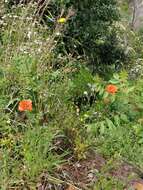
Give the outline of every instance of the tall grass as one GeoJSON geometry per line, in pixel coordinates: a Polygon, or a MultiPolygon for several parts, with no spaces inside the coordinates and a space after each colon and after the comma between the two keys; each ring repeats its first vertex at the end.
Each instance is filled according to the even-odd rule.
{"type": "MultiPolygon", "coordinates": [[[[0,183],[1,189],[18,188],[26,188],[27,182],[36,179],[41,172],[45,170],[51,172],[64,158],[56,152],[55,141],[56,135],[64,134],[64,128],[68,128],[75,119],[75,115],[72,105],[66,103],[65,97],[67,96],[68,86],[68,78],[64,72],[63,61],[66,63],[70,58],[64,60],[60,57],[55,57],[54,50],[65,25],[57,22],[57,18],[55,18],[54,30],[43,23],[42,16],[45,9],[50,1],[45,1],[45,5],[39,6],[38,3],[20,4],[17,6],[13,6],[10,13],[4,10],[2,14],[1,46],[0,49],[0,74],[1,78],[0,83],[0,118],[1,122],[0,133],[0,142],[1,146],[0,151],[0,164],[1,168],[0,173],[0,183]],[[32,100],[33,106],[32,112],[18,112],[18,106],[19,100],[28,99],[32,100]],[[62,63],[59,70],[55,70],[55,65],[62,63]]],[[[76,121],[72,127],[78,125],[76,121]]]]}

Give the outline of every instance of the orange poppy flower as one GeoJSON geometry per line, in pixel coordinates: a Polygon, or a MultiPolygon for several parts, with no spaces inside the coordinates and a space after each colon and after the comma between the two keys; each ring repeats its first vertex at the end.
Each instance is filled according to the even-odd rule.
{"type": "Polygon", "coordinates": [[[106,90],[107,92],[111,94],[115,94],[118,90],[117,86],[110,84],[111,85],[107,85],[106,90]]]}
{"type": "Polygon", "coordinates": [[[19,102],[18,109],[20,111],[32,111],[32,101],[30,100],[23,100],[19,102]]]}

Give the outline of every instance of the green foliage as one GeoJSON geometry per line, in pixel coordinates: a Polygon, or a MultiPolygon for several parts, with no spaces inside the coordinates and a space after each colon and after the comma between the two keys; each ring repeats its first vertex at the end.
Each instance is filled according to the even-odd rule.
{"type": "Polygon", "coordinates": [[[116,179],[112,177],[109,177],[105,178],[104,174],[103,176],[101,175],[98,182],[97,183],[93,188],[93,190],[100,190],[101,188],[104,189],[106,188],[106,190],[111,190],[109,189],[117,188],[118,190],[122,190],[124,186],[121,182],[116,179]]]}
{"type": "Polygon", "coordinates": [[[70,94],[74,96],[74,97],[78,97],[83,96],[85,92],[89,93],[90,89],[90,84],[91,86],[94,82],[94,79],[90,72],[87,68],[81,68],[79,72],[75,75],[74,79],[69,83],[70,87],[69,85],[70,94]]]}
{"type": "Polygon", "coordinates": [[[57,51],[70,53],[74,56],[78,57],[78,56],[86,58],[86,59],[92,68],[93,71],[98,71],[105,69],[105,65],[116,64],[118,67],[120,63],[125,61],[124,49],[121,45],[120,41],[117,36],[117,29],[115,26],[115,22],[119,20],[119,13],[117,8],[117,4],[115,0],[111,0],[105,1],[107,0],[89,1],[90,0],[77,1],[73,0],[59,1],[51,1],[51,5],[48,11],[50,11],[50,16],[49,13],[45,20],[48,22],[48,25],[51,25],[51,19],[48,18],[60,17],[58,15],[63,14],[60,16],[68,17],[68,15],[72,15],[67,21],[64,33],[60,35],[63,37],[63,38],[58,45],[57,51]]]}
{"type": "MultiPolygon", "coordinates": [[[[114,77],[107,84],[115,84],[118,88],[118,92],[115,94],[110,94],[106,92],[106,86],[104,87],[104,91],[100,88],[98,97],[92,107],[87,111],[83,112],[81,119],[85,124],[87,128],[87,132],[89,133],[89,139],[95,138],[93,145],[96,141],[99,152],[103,154],[108,157],[110,157],[117,154],[117,155],[122,156],[128,160],[132,161],[134,163],[141,165],[141,161],[143,157],[141,152],[142,142],[142,120],[143,114],[142,116],[143,111],[142,100],[142,79],[135,82],[128,81],[126,73],[124,72],[118,74],[114,74],[114,77]],[[134,151],[128,151],[132,149],[134,151]]],[[[103,85],[100,83],[101,87],[103,85]]]]}
{"type": "MultiPolygon", "coordinates": [[[[43,172],[55,174],[55,170],[66,160],[70,160],[79,161],[86,158],[88,159],[88,150],[95,150],[101,153],[109,162],[113,158],[125,159],[142,167],[143,129],[142,130],[143,121],[143,80],[141,76],[138,80],[131,81],[127,71],[116,72],[117,67],[113,65],[105,68],[105,64],[123,64],[120,60],[124,59],[122,35],[127,31],[122,24],[117,22],[115,27],[115,21],[118,21],[118,13],[115,0],[83,1],[55,1],[50,2],[48,9],[49,13],[45,13],[44,21],[40,17],[40,22],[34,14],[37,10],[36,4],[20,5],[12,7],[10,14],[2,13],[2,22],[0,54],[0,164],[1,168],[0,173],[0,189],[29,189],[35,189],[38,176],[43,172]],[[27,111],[21,112],[18,106],[20,101],[25,99],[32,100],[32,111],[27,111]],[[94,63],[93,68],[99,64],[98,71],[105,77],[103,79],[97,75],[93,75],[90,69],[85,66],[90,61],[94,63]],[[57,18],[67,16],[72,9],[75,14],[68,18],[66,23],[57,23],[57,18]],[[106,89],[109,84],[113,85],[117,88],[117,92],[111,92],[106,89]],[[64,10],[60,16],[61,7],[64,10]]],[[[126,48],[126,56],[131,55],[131,61],[138,63],[142,61],[142,35],[137,35],[130,31],[127,33],[127,37],[131,43],[126,48]]],[[[118,180],[106,174],[112,163],[110,163],[108,168],[97,173],[98,181],[92,189],[123,189],[123,184],[118,180]]]]}
{"type": "Polygon", "coordinates": [[[34,129],[28,129],[24,135],[22,144],[23,150],[24,163],[26,172],[28,172],[29,177],[33,177],[39,175],[37,174],[41,174],[39,172],[46,170],[50,171],[59,164],[60,164],[60,156],[58,159],[58,155],[57,155],[53,153],[52,152],[53,147],[52,142],[55,136],[49,128],[36,126],[35,127],[34,129]]]}

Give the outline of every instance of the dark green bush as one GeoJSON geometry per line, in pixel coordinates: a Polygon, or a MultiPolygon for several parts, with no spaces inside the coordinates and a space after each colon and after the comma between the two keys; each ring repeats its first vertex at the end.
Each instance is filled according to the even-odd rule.
{"type": "Polygon", "coordinates": [[[68,20],[67,27],[63,38],[65,49],[73,55],[81,55],[85,57],[94,67],[92,68],[95,70],[97,69],[97,65],[103,65],[118,64],[120,60],[122,62],[125,58],[123,48],[119,45],[120,43],[117,38],[116,29],[114,26],[114,22],[119,20],[119,13],[117,9],[117,5],[116,0],[97,0],[99,1],[91,0],[68,0],[63,3],[59,4],[59,1],[56,1],[59,7],[60,6],[66,8],[72,7],[75,13],[73,17],[68,20]]]}

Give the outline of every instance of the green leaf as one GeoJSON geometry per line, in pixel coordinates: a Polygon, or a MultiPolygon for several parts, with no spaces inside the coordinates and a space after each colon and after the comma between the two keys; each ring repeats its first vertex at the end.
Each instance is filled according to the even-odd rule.
{"type": "Polygon", "coordinates": [[[103,95],[104,91],[104,87],[103,89],[102,87],[99,93],[100,96],[103,95]]]}
{"type": "Polygon", "coordinates": [[[141,138],[138,142],[139,144],[143,144],[143,138],[141,138]]]}
{"type": "Polygon", "coordinates": [[[109,93],[108,92],[104,92],[103,97],[103,99],[108,97],[109,93]]]}
{"type": "Polygon", "coordinates": [[[100,133],[101,135],[105,134],[105,128],[106,130],[105,122],[103,121],[101,122],[100,123],[100,133]]]}
{"type": "Polygon", "coordinates": [[[122,121],[127,122],[129,121],[127,115],[123,114],[121,114],[120,117],[122,121]]]}
{"type": "Polygon", "coordinates": [[[114,79],[119,80],[119,75],[116,73],[113,75],[114,79]]]}
{"type": "Polygon", "coordinates": [[[106,121],[109,128],[109,130],[113,129],[115,126],[111,120],[107,118],[106,117],[106,121]]]}
{"type": "Polygon", "coordinates": [[[127,93],[133,92],[135,88],[134,86],[132,87],[131,87],[127,89],[127,93]]]}
{"type": "Polygon", "coordinates": [[[114,116],[114,121],[117,126],[121,125],[120,124],[120,117],[117,115],[114,116]]]}
{"type": "Polygon", "coordinates": [[[119,84],[119,80],[115,79],[111,79],[110,81],[109,79],[109,83],[115,84],[119,84]]]}

